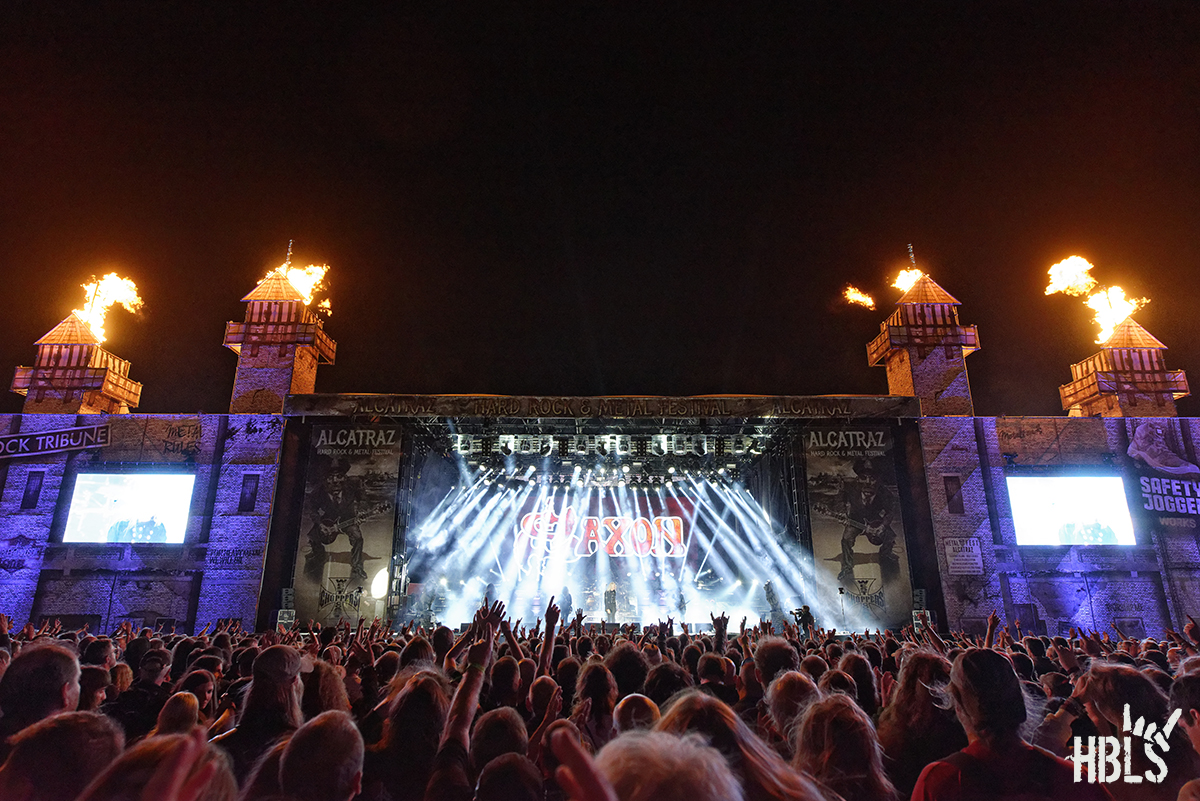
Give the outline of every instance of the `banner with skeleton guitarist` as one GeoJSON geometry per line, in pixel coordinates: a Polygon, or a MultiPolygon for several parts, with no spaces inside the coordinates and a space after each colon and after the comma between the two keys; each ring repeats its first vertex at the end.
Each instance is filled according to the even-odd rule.
{"type": "Polygon", "coordinates": [[[847,625],[864,622],[871,626],[900,626],[909,621],[912,604],[911,581],[896,479],[891,431],[885,428],[810,429],[803,433],[809,509],[814,563],[818,585],[832,587],[831,592],[845,591],[840,601],[845,603],[847,625]]]}
{"type": "Polygon", "coordinates": [[[317,426],[313,428],[295,571],[295,602],[297,619],[326,622],[380,614],[373,589],[386,591],[393,544],[394,510],[401,451],[400,429],[362,426],[317,426]]]}

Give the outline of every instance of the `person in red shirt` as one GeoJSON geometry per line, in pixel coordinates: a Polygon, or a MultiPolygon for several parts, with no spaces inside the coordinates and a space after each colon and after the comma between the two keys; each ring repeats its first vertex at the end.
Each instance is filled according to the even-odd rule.
{"type": "Polygon", "coordinates": [[[1019,729],[1026,719],[1026,709],[1019,679],[1007,657],[991,649],[975,648],[960,654],[953,664],[948,688],[957,715],[967,735],[968,747],[927,765],[918,778],[911,798],[916,801],[1111,801],[1111,796],[1103,786],[1084,782],[1075,783],[1073,764],[1022,740],[1019,729]]]}

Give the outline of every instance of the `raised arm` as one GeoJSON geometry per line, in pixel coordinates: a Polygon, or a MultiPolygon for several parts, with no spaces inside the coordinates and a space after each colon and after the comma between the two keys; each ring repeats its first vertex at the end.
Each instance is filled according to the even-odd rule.
{"type": "Polygon", "coordinates": [[[546,632],[541,644],[536,675],[540,676],[549,674],[549,666],[554,646],[555,631],[560,615],[560,610],[554,604],[554,597],[552,597],[545,614],[546,620],[546,632]]]}
{"type": "Polygon", "coordinates": [[[501,630],[508,644],[514,658],[519,661],[525,657],[525,654],[512,630],[509,620],[505,618],[500,623],[501,630]]]}
{"type": "Polygon", "coordinates": [[[714,630],[714,648],[716,653],[723,656],[725,652],[727,626],[729,621],[728,615],[723,613],[720,617],[710,614],[714,630]]]}
{"type": "Polygon", "coordinates": [[[467,663],[463,677],[455,693],[441,742],[442,746],[453,741],[469,752],[469,730],[478,708],[479,697],[487,667],[492,655],[496,628],[496,610],[499,609],[499,617],[503,616],[504,605],[497,601],[488,617],[483,620],[479,639],[468,650],[467,663]]]}

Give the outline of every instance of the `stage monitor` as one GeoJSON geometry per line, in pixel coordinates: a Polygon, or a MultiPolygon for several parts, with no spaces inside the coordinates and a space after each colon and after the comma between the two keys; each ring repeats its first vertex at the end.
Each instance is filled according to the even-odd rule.
{"type": "Polygon", "coordinates": [[[121,472],[117,473],[82,473],[77,476],[62,541],[70,543],[180,544],[184,541],[195,478],[191,473],[121,472]]]}
{"type": "Polygon", "coordinates": [[[1110,545],[1133,546],[1136,542],[1122,478],[1118,476],[1019,476],[1009,475],[1007,482],[1018,546],[1110,545]]]}

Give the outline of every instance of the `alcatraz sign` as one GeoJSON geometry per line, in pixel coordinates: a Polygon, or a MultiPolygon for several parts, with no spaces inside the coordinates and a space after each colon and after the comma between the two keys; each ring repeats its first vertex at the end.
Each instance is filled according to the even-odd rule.
{"type": "Polygon", "coordinates": [[[5,459],[108,446],[110,441],[110,425],[105,425],[74,428],[15,435],[0,436],[0,459],[5,459]]]}

